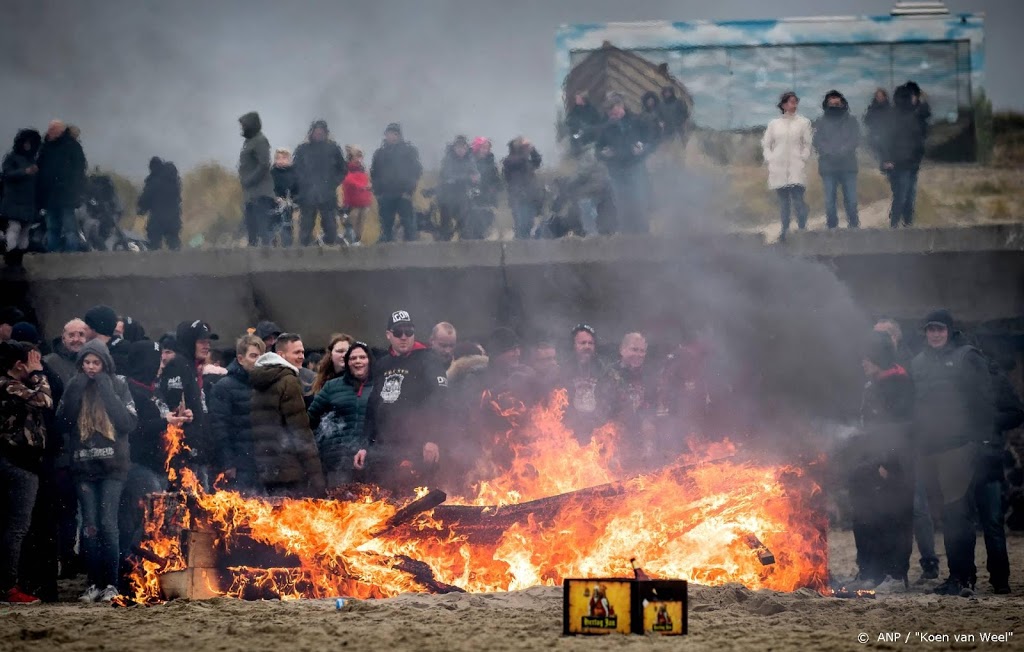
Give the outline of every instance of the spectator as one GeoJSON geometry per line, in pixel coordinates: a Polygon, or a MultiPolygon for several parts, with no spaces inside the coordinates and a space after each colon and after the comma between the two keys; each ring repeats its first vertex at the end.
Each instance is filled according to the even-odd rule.
{"type": "Polygon", "coordinates": [[[645,128],[644,142],[648,143],[650,148],[654,149],[664,136],[664,124],[662,118],[661,102],[658,93],[648,91],[643,94],[641,98],[642,113],[639,120],[645,128]]]}
{"type": "Polygon", "coordinates": [[[823,183],[825,199],[826,221],[829,230],[838,227],[837,190],[842,189],[847,221],[850,228],[859,228],[857,197],[857,149],[861,133],[856,118],[850,115],[847,99],[838,90],[831,90],[826,94],[822,104],[824,115],[816,121],[813,137],[813,144],[818,153],[819,170],[823,183]]]}
{"type": "Polygon", "coordinates": [[[664,86],[661,91],[661,104],[660,108],[662,128],[666,140],[678,136],[685,142],[685,129],[689,116],[689,112],[686,102],[678,98],[675,93],[675,89],[671,86],[664,86]]]}
{"type": "Polygon", "coordinates": [[[539,209],[539,200],[542,195],[542,189],[536,177],[536,170],[541,166],[542,158],[530,141],[520,136],[508,142],[508,155],[502,162],[504,179],[508,192],[508,198],[514,221],[514,231],[516,239],[529,239],[534,225],[534,221],[539,209]]]}
{"type": "Polygon", "coordinates": [[[85,191],[87,162],[81,146],[62,121],[54,120],[49,124],[44,142],[41,147],[38,158],[37,189],[39,199],[37,205],[46,210],[47,236],[47,249],[52,252],[67,251],[78,251],[82,249],[79,233],[79,226],[74,212],[81,202],[85,191]]]}
{"type": "Polygon", "coordinates": [[[641,122],[627,111],[623,97],[613,92],[606,103],[607,120],[596,144],[598,158],[606,164],[617,217],[618,232],[633,234],[649,232],[649,204],[647,196],[650,188],[645,161],[649,148],[648,137],[641,122]]]}
{"type": "MultiPolygon", "coordinates": [[[[310,427],[299,377],[299,368],[275,351],[261,355],[248,375],[253,389],[251,415],[255,465],[261,490],[270,495],[295,497],[323,495],[325,490],[324,480],[317,449],[310,427]]],[[[296,349],[302,349],[301,341],[282,337],[277,344],[289,350],[296,343],[296,349]]]]}
{"type": "Polygon", "coordinates": [[[1,342],[0,347],[0,413],[0,481],[3,486],[3,508],[0,512],[0,590],[6,602],[14,604],[38,604],[39,599],[22,591],[18,584],[18,578],[23,541],[30,527],[39,484],[39,474],[48,437],[55,437],[57,433],[47,433],[45,412],[52,409],[53,403],[49,387],[44,375],[39,352],[33,347],[20,342],[1,342]]]}
{"type": "Polygon", "coordinates": [[[482,136],[474,139],[471,147],[473,156],[476,162],[477,171],[480,176],[479,187],[480,191],[479,204],[494,209],[497,205],[499,192],[501,188],[501,178],[497,166],[495,156],[492,150],[492,144],[490,140],[482,136]]]}
{"type": "Polygon", "coordinates": [[[389,317],[386,334],[391,347],[386,355],[376,361],[373,368],[374,388],[369,400],[365,426],[365,439],[369,447],[366,453],[356,458],[356,468],[365,467],[377,483],[396,492],[407,492],[418,486],[428,485],[435,476],[442,456],[437,441],[446,429],[444,415],[447,381],[444,364],[422,344],[415,340],[415,327],[409,312],[397,309],[389,317]]]}
{"type": "Polygon", "coordinates": [[[182,425],[185,443],[189,448],[184,459],[174,460],[174,464],[190,467],[205,487],[209,486],[209,468],[219,468],[219,450],[210,437],[207,420],[208,411],[203,370],[209,358],[211,341],[217,339],[206,322],[198,320],[184,321],[177,325],[175,339],[175,357],[163,368],[158,388],[158,394],[167,409],[176,416],[185,418],[182,425]]]}
{"type": "Polygon", "coordinates": [[[364,154],[360,146],[348,145],[345,150],[348,161],[348,172],[342,183],[343,199],[342,197],[343,213],[347,215],[348,222],[351,232],[346,238],[351,245],[357,246],[361,244],[366,218],[373,203],[373,192],[369,177],[364,164],[364,154]]]}
{"type": "Polygon", "coordinates": [[[44,361],[58,376],[64,384],[68,383],[77,371],[76,367],[77,355],[86,341],[86,332],[87,326],[83,320],[75,318],[65,324],[61,338],[55,341],[53,347],[53,352],[44,357],[44,361]]]}
{"type": "Polygon", "coordinates": [[[454,351],[458,343],[457,331],[453,325],[447,322],[440,322],[433,327],[429,340],[431,350],[441,358],[446,367],[452,364],[454,357],[454,351]]]}
{"type": "Polygon", "coordinates": [[[448,240],[454,232],[467,233],[471,230],[474,234],[476,229],[467,229],[472,203],[472,194],[479,192],[480,175],[474,158],[471,154],[468,139],[460,134],[447,148],[442,163],[440,175],[440,185],[437,196],[443,225],[446,231],[443,235],[448,240]]]}
{"type": "Polygon", "coordinates": [[[228,365],[228,374],[211,389],[209,409],[213,436],[223,452],[223,472],[231,487],[244,491],[252,490],[260,486],[255,458],[252,416],[252,402],[253,394],[250,379],[250,374],[259,358],[266,352],[265,344],[257,336],[245,335],[238,339],[235,346],[236,358],[228,365]]]}
{"type": "Polygon", "coordinates": [[[882,145],[886,136],[886,126],[891,108],[888,92],[882,88],[877,88],[871,102],[864,115],[863,122],[868,131],[868,139],[872,151],[881,164],[882,145]]]}
{"type": "Polygon", "coordinates": [[[148,213],[149,217],[147,224],[147,239],[152,250],[161,249],[165,240],[169,250],[179,250],[181,245],[180,236],[182,227],[181,214],[181,180],[173,163],[164,161],[154,155],[149,162],[149,174],[145,180],[143,190],[137,201],[137,214],[142,215],[148,213]]]}
{"type": "Polygon", "coordinates": [[[927,137],[929,127],[928,123],[932,114],[929,103],[926,96],[918,84],[912,80],[908,80],[905,85],[909,90],[911,94],[911,101],[914,107],[914,112],[918,119],[925,137],[927,137]]]}
{"type": "Polygon", "coordinates": [[[0,342],[6,341],[10,339],[14,325],[24,320],[25,317],[23,312],[17,308],[12,306],[5,306],[0,309],[0,342]]]}
{"type": "Polygon", "coordinates": [[[324,244],[331,245],[337,243],[337,210],[336,189],[341,183],[347,172],[345,158],[339,145],[331,139],[326,120],[316,120],[311,125],[306,141],[295,148],[294,167],[299,189],[298,202],[300,209],[299,241],[302,246],[313,245],[312,233],[319,213],[324,244]]]}
{"type": "Polygon", "coordinates": [[[953,317],[947,310],[939,310],[928,315],[925,320],[926,348],[912,361],[912,374],[915,390],[914,415],[914,432],[924,472],[928,474],[932,486],[937,486],[943,503],[942,514],[943,535],[950,575],[934,592],[947,595],[970,595],[977,581],[974,561],[975,529],[973,517],[974,496],[970,492],[977,466],[963,461],[978,458],[982,450],[982,441],[991,436],[994,422],[992,386],[988,365],[978,349],[960,342],[953,328],[953,317]]]}
{"type": "Polygon", "coordinates": [[[29,228],[38,216],[37,193],[37,183],[39,168],[37,164],[37,157],[41,143],[41,135],[37,131],[30,129],[22,129],[16,135],[11,152],[6,155],[2,164],[2,180],[3,191],[0,206],[0,215],[7,220],[6,243],[6,252],[22,251],[27,250],[29,245],[29,228]]]}
{"type": "Polygon", "coordinates": [[[327,486],[330,490],[352,482],[358,477],[355,472],[363,469],[367,445],[364,439],[365,420],[368,402],[373,389],[373,379],[371,371],[373,359],[369,346],[362,342],[353,342],[345,351],[342,367],[344,371],[341,375],[328,381],[316,396],[308,411],[311,427],[315,435],[327,486]],[[362,451],[361,461],[356,465],[356,456],[362,451]]]}
{"type": "Polygon", "coordinates": [[[145,329],[139,321],[130,316],[126,316],[123,320],[123,325],[121,329],[121,338],[130,343],[132,343],[146,339],[145,329]]]}
{"type": "Polygon", "coordinates": [[[84,316],[84,321],[86,325],[86,341],[97,339],[105,345],[115,364],[124,366],[126,359],[127,351],[126,342],[115,335],[119,319],[113,309],[104,305],[98,305],[89,309],[84,316]]]}
{"type": "Polygon", "coordinates": [[[397,123],[390,123],[385,132],[385,139],[381,146],[374,154],[371,166],[370,175],[373,191],[377,198],[378,212],[381,229],[380,242],[392,242],[394,237],[393,233],[395,216],[399,216],[406,242],[418,240],[418,229],[411,199],[416,190],[422,170],[417,149],[402,138],[401,126],[397,123]]]}
{"type": "Polygon", "coordinates": [[[806,228],[808,208],[804,198],[806,183],[806,163],[810,156],[813,135],[810,120],[797,114],[799,99],[794,91],[783,93],[777,105],[783,115],[768,124],[762,140],[763,157],[768,167],[768,187],[776,191],[779,199],[782,228],[780,240],[784,241],[789,230],[791,210],[795,210],[798,228],[802,230],[806,228]]]}
{"type": "Polygon", "coordinates": [[[536,375],[536,381],[542,397],[547,398],[559,385],[561,374],[556,347],[552,342],[542,341],[533,345],[529,362],[536,375]]]}
{"type": "Polygon", "coordinates": [[[281,234],[281,247],[291,247],[293,243],[293,203],[298,199],[298,182],[290,151],[285,148],[277,148],[274,155],[274,165],[271,170],[271,174],[274,185],[274,193],[277,206],[275,213],[275,218],[281,234]]]}
{"type": "Polygon", "coordinates": [[[609,408],[611,417],[625,428],[641,445],[623,453],[624,458],[639,454],[637,458],[623,460],[632,463],[639,463],[641,458],[649,458],[655,454],[655,420],[658,402],[658,375],[647,361],[647,339],[640,333],[632,332],[624,335],[619,350],[619,360],[609,377],[612,387],[606,392],[611,398],[609,408]]]}
{"type": "Polygon", "coordinates": [[[245,139],[239,157],[238,171],[243,193],[244,211],[249,246],[267,246],[271,245],[269,225],[275,204],[273,179],[271,175],[270,143],[262,132],[262,124],[258,112],[250,112],[239,118],[242,134],[245,139]]]}
{"type": "Polygon", "coordinates": [[[894,91],[894,107],[886,124],[885,136],[881,144],[882,169],[888,177],[893,197],[890,213],[890,227],[895,228],[902,226],[910,227],[913,223],[918,173],[923,158],[926,133],[924,123],[917,112],[912,90],[906,86],[901,86],[894,91]]]}
{"type": "Polygon", "coordinates": [[[909,370],[913,355],[909,350],[903,340],[902,328],[895,319],[888,317],[881,317],[876,322],[873,329],[876,332],[883,332],[889,335],[894,345],[896,352],[896,362],[900,365],[909,370]]]}
{"type": "Polygon", "coordinates": [[[331,336],[325,355],[321,361],[312,385],[312,391],[314,395],[318,394],[328,382],[343,375],[345,371],[345,362],[347,351],[356,340],[351,336],[343,333],[336,333],[331,336]]]}
{"type": "Polygon", "coordinates": [[[260,321],[255,328],[254,334],[263,341],[267,351],[272,351],[277,340],[283,331],[277,324],[271,321],[260,321]]]}
{"type": "Polygon", "coordinates": [[[313,386],[316,376],[314,372],[304,367],[305,351],[300,335],[293,333],[281,333],[274,345],[274,352],[278,353],[281,357],[296,368],[301,385],[303,397],[307,407],[311,403],[313,396],[313,386]]]}
{"type": "Polygon", "coordinates": [[[158,372],[158,378],[162,378],[167,365],[175,359],[176,355],[176,343],[174,333],[165,333],[158,341],[161,348],[161,361],[160,368],[158,372]]]}
{"type": "Polygon", "coordinates": [[[82,545],[88,572],[89,587],[79,599],[83,602],[109,602],[118,595],[119,540],[118,519],[120,499],[130,464],[129,437],[137,423],[136,409],[127,383],[113,372],[113,362],[105,346],[99,341],[93,340],[84,345],[78,357],[79,373],[67,387],[57,413],[57,423],[70,445],[72,456],[72,473],[77,485],[82,525],[82,545]]]}
{"type": "Polygon", "coordinates": [[[583,152],[587,146],[595,141],[599,127],[602,121],[600,112],[591,103],[586,91],[575,94],[574,103],[566,118],[566,125],[568,129],[570,140],[570,151],[573,156],[577,156],[583,152]]]}
{"type": "Polygon", "coordinates": [[[563,370],[563,386],[568,390],[568,405],[565,415],[566,424],[575,434],[578,441],[585,443],[590,440],[593,430],[606,422],[610,410],[609,397],[601,394],[600,390],[609,387],[608,370],[598,358],[596,352],[596,331],[591,325],[581,323],[574,327],[572,334],[573,353],[570,361],[563,370]]]}
{"type": "Polygon", "coordinates": [[[858,575],[852,589],[873,589],[888,577],[901,581],[909,588],[908,572],[913,544],[913,515],[914,473],[910,427],[914,398],[913,384],[907,371],[897,364],[892,340],[885,333],[873,332],[862,355],[862,365],[867,379],[861,404],[860,429],[837,456],[845,465],[850,493],[854,536],[857,549],[858,575]]]}

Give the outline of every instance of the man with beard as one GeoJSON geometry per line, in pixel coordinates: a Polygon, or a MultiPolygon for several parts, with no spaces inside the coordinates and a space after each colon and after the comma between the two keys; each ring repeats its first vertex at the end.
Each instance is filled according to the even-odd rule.
{"type": "Polygon", "coordinates": [[[271,148],[268,140],[262,132],[262,124],[258,112],[251,112],[239,117],[242,135],[245,139],[239,156],[238,173],[243,192],[244,214],[249,246],[270,246],[270,222],[275,206],[273,179],[271,173],[271,148]]]}
{"type": "Polygon", "coordinates": [[[849,228],[857,228],[859,224],[857,201],[857,149],[860,139],[860,130],[856,119],[849,112],[849,106],[845,97],[838,90],[830,90],[825,96],[822,105],[824,115],[814,123],[813,147],[818,151],[819,170],[824,187],[827,228],[832,229],[838,227],[837,192],[841,188],[849,228]]]}
{"type": "Polygon", "coordinates": [[[78,222],[74,212],[80,203],[85,189],[87,164],[82,147],[62,121],[54,120],[49,124],[44,141],[39,153],[37,179],[38,205],[46,211],[47,235],[47,250],[53,252],[81,250],[78,222]]]}
{"type": "Polygon", "coordinates": [[[954,331],[952,314],[947,309],[931,312],[925,319],[926,348],[912,361],[912,374],[915,390],[913,431],[924,474],[928,474],[932,486],[937,486],[942,502],[943,535],[950,575],[934,592],[946,595],[972,595],[976,581],[974,557],[976,536],[973,515],[974,497],[971,490],[975,483],[976,463],[983,451],[983,442],[991,436],[995,421],[992,385],[988,364],[978,349],[962,342],[954,331]]]}
{"type": "Polygon", "coordinates": [[[378,211],[381,229],[380,242],[391,242],[394,237],[393,229],[396,214],[400,218],[405,241],[414,241],[418,239],[418,229],[412,203],[412,196],[415,192],[422,172],[422,168],[417,149],[402,138],[401,126],[397,123],[390,123],[385,132],[385,140],[373,156],[370,171],[371,184],[378,203],[378,211]]]}
{"type": "Polygon", "coordinates": [[[347,171],[345,159],[340,146],[331,139],[327,123],[323,120],[317,120],[311,124],[306,141],[295,149],[293,161],[299,192],[297,200],[300,210],[299,238],[301,246],[313,245],[312,235],[318,212],[325,245],[334,245],[337,240],[337,209],[336,190],[343,180],[347,171]]]}
{"type": "Polygon", "coordinates": [[[257,471],[254,458],[253,431],[251,417],[253,393],[250,380],[250,373],[258,360],[266,351],[264,342],[258,336],[246,335],[237,340],[235,349],[236,357],[229,365],[227,375],[213,386],[210,398],[210,408],[212,436],[216,439],[217,445],[223,452],[223,473],[234,488],[244,491],[258,486],[257,471]]]}
{"type": "Polygon", "coordinates": [[[563,370],[563,380],[562,385],[568,391],[568,406],[565,413],[565,424],[574,432],[577,439],[582,443],[589,441],[594,429],[606,423],[610,411],[609,398],[605,392],[611,385],[608,370],[596,355],[596,331],[591,325],[580,323],[572,331],[572,339],[573,353],[570,361],[563,370]]]}
{"type": "Polygon", "coordinates": [[[83,320],[75,318],[65,324],[61,338],[54,341],[53,346],[53,352],[45,356],[43,360],[60,378],[63,383],[67,383],[77,372],[75,363],[78,353],[86,341],[86,332],[87,326],[83,320]]]}
{"type": "Polygon", "coordinates": [[[391,349],[377,360],[373,368],[374,388],[369,400],[365,426],[365,440],[370,444],[364,465],[379,484],[398,493],[405,493],[416,487],[430,484],[436,476],[441,457],[438,441],[446,432],[445,419],[447,384],[446,369],[440,358],[415,339],[415,328],[410,313],[404,310],[395,310],[388,319],[386,334],[391,349]]]}

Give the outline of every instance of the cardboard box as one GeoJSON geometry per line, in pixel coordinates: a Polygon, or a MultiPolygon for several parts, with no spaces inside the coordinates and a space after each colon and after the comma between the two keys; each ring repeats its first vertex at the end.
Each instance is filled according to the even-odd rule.
{"type": "Polygon", "coordinates": [[[595,579],[564,579],[563,586],[563,634],[568,635],[598,635],[615,633],[638,634],[685,635],[688,630],[687,582],[679,580],[661,580],[641,581],[621,578],[595,579]]]}

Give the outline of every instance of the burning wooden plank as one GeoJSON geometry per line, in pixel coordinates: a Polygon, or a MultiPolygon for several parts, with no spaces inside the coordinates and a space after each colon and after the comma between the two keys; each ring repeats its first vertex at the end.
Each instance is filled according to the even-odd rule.
{"type": "Polygon", "coordinates": [[[762,565],[766,566],[774,564],[776,561],[774,554],[764,545],[756,535],[752,533],[748,533],[744,538],[745,543],[754,551],[762,565]]]}

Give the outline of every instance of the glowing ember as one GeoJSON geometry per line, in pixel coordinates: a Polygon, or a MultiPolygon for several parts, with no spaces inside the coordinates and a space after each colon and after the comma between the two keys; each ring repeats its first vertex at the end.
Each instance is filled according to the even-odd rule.
{"type": "Polygon", "coordinates": [[[737,582],[749,587],[790,591],[804,586],[826,591],[827,568],[825,531],[818,487],[802,468],[759,465],[741,461],[730,443],[709,445],[661,470],[622,481],[616,458],[617,431],[609,425],[584,446],[560,423],[566,396],[559,394],[548,407],[499,409],[500,400],[490,405],[513,426],[494,440],[485,466],[491,477],[478,483],[472,495],[459,497],[399,528],[382,527],[398,511],[394,504],[367,496],[355,502],[248,498],[231,491],[205,492],[188,469],[176,472],[171,461],[182,453],[181,430],[170,426],[166,434],[169,477],[178,480],[182,495],[153,496],[147,514],[145,539],[133,580],[136,601],[161,600],[160,575],[187,567],[179,534],[188,529],[213,532],[226,553],[251,541],[270,547],[289,562],[285,567],[258,568],[233,566],[223,569],[223,594],[250,599],[347,596],[382,597],[409,591],[437,591],[455,587],[470,591],[497,591],[556,584],[568,576],[632,576],[631,556],[653,577],[681,578],[708,585],[737,582]]]}

